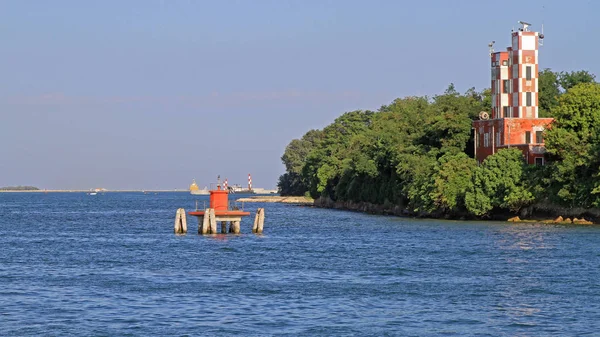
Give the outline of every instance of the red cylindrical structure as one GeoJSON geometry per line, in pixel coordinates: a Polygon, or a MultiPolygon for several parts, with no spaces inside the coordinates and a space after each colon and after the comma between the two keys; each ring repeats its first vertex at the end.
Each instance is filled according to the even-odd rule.
{"type": "Polygon", "coordinates": [[[228,210],[228,192],[225,190],[216,189],[218,190],[211,190],[210,193],[210,208],[212,208],[216,211],[224,211],[228,210]]]}

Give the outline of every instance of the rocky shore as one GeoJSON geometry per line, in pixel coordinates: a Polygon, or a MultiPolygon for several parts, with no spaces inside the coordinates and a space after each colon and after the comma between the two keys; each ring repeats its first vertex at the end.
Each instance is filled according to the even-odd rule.
{"type": "Polygon", "coordinates": [[[300,204],[313,204],[314,200],[311,198],[302,197],[294,196],[254,196],[252,197],[240,198],[235,201],[240,202],[256,202],[277,203],[300,204]]]}
{"type": "MultiPolygon", "coordinates": [[[[503,213],[491,214],[488,219],[500,221],[536,223],[585,225],[600,224],[600,209],[565,208],[550,204],[544,204],[540,203],[524,208],[518,215],[507,213],[503,213]]],[[[390,215],[419,217],[422,215],[416,214],[412,214],[403,207],[391,204],[387,205],[381,205],[364,202],[348,202],[334,201],[330,199],[318,198],[314,203],[314,207],[329,208],[362,212],[364,213],[390,215]]],[[[427,215],[427,217],[435,218],[458,219],[473,220],[467,216],[457,216],[451,217],[446,214],[440,213],[441,214],[427,215]]]]}

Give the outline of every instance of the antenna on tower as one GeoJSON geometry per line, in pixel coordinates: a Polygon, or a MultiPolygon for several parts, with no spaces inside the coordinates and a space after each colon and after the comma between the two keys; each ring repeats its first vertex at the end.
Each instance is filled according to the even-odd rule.
{"type": "Polygon", "coordinates": [[[490,55],[494,53],[493,45],[495,44],[495,41],[492,41],[488,44],[490,55]]]}
{"type": "Polygon", "coordinates": [[[543,5],[542,8],[542,13],[541,15],[542,17],[541,32],[538,37],[538,42],[539,46],[543,46],[544,32],[544,19],[545,5],[543,5]]]}
{"type": "Polygon", "coordinates": [[[519,21],[517,22],[523,26],[518,30],[525,32],[528,32],[529,31],[528,27],[532,25],[531,24],[523,21],[519,21]]]}

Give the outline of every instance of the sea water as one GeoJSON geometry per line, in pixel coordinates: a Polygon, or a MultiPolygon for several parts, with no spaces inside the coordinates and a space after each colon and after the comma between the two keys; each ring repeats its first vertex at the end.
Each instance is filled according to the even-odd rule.
{"type": "Polygon", "coordinates": [[[31,335],[157,335],[241,335],[337,336],[344,335],[437,336],[469,335],[492,336],[600,336],[600,226],[513,224],[500,222],[428,220],[375,215],[282,204],[244,204],[244,209],[252,213],[264,206],[266,215],[264,235],[251,234],[253,215],[242,220],[242,235],[198,235],[196,218],[188,216],[188,235],[173,234],[175,212],[180,206],[189,211],[207,201],[206,196],[193,196],[186,193],[108,193],[93,196],[82,193],[0,193],[0,334],[8,336],[31,335]]]}

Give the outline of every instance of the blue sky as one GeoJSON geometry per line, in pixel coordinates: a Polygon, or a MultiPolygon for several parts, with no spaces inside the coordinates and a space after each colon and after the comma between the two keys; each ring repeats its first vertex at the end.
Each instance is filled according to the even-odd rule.
{"type": "Polygon", "coordinates": [[[186,188],[194,177],[200,185],[209,185],[219,174],[231,183],[245,183],[248,172],[252,174],[255,187],[273,188],[284,168],[279,159],[288,143],[313,128],[322,128],[346,111],[377,108],[399,96],[440,94],[451,82],[460,90],[489,88],[488,42],[496,40],[496,50],[502,50],[510,43],[510,31],[521,20],[531,22],[537,31],[544,22],[545,45],[540,50],[540,67],[559,71],[584,70],[600,75],[598,36],[600,3],[595,1],[362,1],[266,1],[193,1],[189,0],[67,1],[0,0],[0,185],[31,185],[51,189],[86,189],[96,187],[112,189],[159,189],[186,188]]]}

